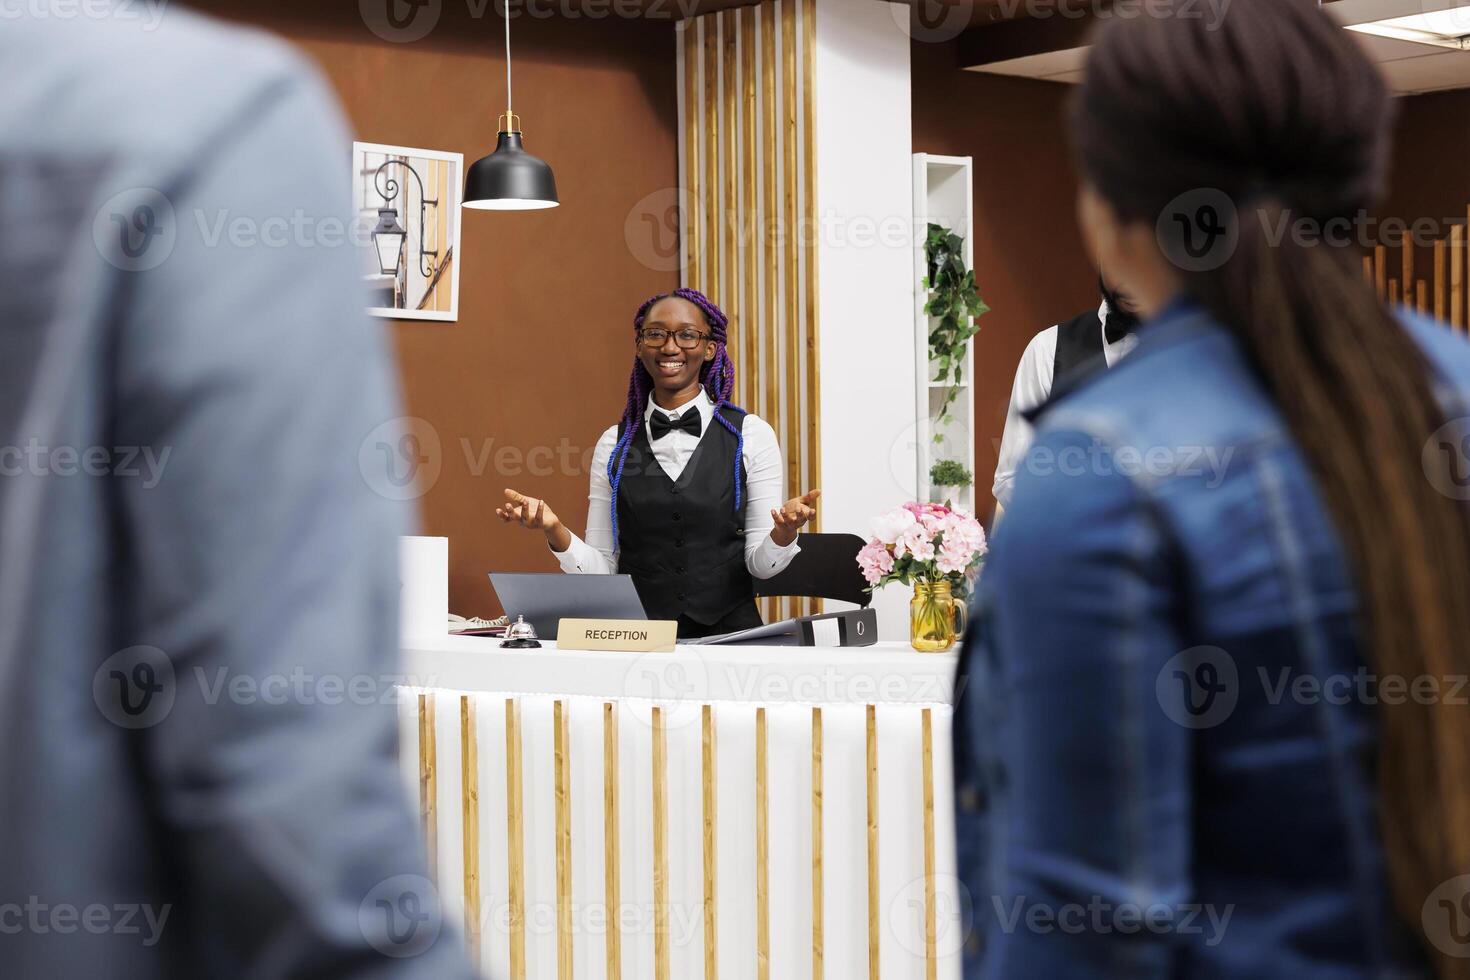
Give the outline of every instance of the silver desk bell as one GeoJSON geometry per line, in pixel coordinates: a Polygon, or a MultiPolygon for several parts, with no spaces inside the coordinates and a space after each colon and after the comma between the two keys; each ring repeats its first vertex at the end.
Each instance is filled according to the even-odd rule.
{"type": "Polygon", "coordinates": [[[523,616],[518,615],[515,622],[508,627],[506,637],[500,644],[501,648],[523,649],[528,648],[538,648],[542,647],[532,624],[525,622],[523,616]]]}

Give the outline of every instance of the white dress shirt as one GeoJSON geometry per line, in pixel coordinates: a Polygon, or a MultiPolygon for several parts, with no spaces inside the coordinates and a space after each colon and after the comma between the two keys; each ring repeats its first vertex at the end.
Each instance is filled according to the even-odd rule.
{"type": "MultiPolygon", "coordinates": [[[[1053,325],[1032,338],[1024,351],[1015,376],[993,486],[993,496],[1004,508],[1010,504],[1015,472],[1022,461],[1033,439],[1033,428],[1022,415],[1046,400],[1051,393],[1059,325],[1053,325]]],[[[1104,300],[1098,311],[1105,361],[1109,368],[1133,349],[1138,340],[1136,332],[1128,334],[1115,343],[1108,342],[1105,328],[1109,305],[1104,300]]]]}
{"type": "MultiPolygon", "coordinates": [[[[753,414],[743,416],[743,456],[747,477],[742,489],[745,512],[744,543],[747,569],[754,578],[770,578],[783,570],[800,550],[797,540],[783,547],[771,540],[770,533],[774,525],[770,512],[784,504],[782,459],[775,432],[769,424],[753,414]]],[[[564,552],[553,551],[564,573],[615,573],[618,555],[613,551],[610,504],[612,490],[605,470],[617,440],[616,424],[602,434],[593,452],[585,540],[572,533],[570,547],[564,552]]],[[[651,397],[642,422],[654,456],[670,479],[677,481],[698,445],[713,426],[724,427],[714,420],[714,404],[703,388],[693,400],[671,411],[655,407],[651,397]],[[647,423],[655,410],[674,420],[689,411],[698,411],[702,420],[699,437],[677,428],[655,441],[647,423]]]]}

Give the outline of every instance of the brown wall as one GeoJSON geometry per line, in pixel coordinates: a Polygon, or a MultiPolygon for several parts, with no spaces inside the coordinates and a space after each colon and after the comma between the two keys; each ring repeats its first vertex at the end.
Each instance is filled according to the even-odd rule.
{"type": "Polygon", "coordinates": [[[911,48],[913,151],[974,157],[974,256],[977,285],[991,312],[982,317],[975,342],[976,502],[982,515],[994,504],[989,495],[1012,382],[1021,355],[1030,338],[1045,328],[1098,304],[1095,276],[1081,244],[1074,211],[1076,185],[1065,140],[1064,111],[1071,86],[958,70],[953,44],[914,43],[911,48]]]}
{"type": "MultiPolygon", "coordinates": [[[[1375,214],[1383,222],[1394,217],[1408,223],[1425,217],[1436,221],[1437,237],[1448,237],[1450,221],[1465,222],[1470,198],[1470,104],[1470,89],[1408,97],[1399,100],[1388,193],[1375,214]]],[[[1416,278],[1432,279],[1432,249],[1421,246],[1415,250],[1416,278]]],[[[1400,274],[1397,240],[1389,235],[1382,243],[1389,246],[1390,278],[1400,274]]]]}
{"type": "Polygon", "coordinates": [[[1470,89],[1408,97],[1399,100],[1389,192],[1379,212],[1407,218],[1427,217],[1464,219],[1470,198],[1470,134],[1470,89]]]}
{"type": "MultiPolygon", "coordinates": [[[[584,462],[601,431],[620,416],[631,357],[631,316],[644,298],[677,285],[677,272],[652,270],[631,253],[624,231],[629,214],[648,193],[677,186],[674,26],[669,21],[519,17],[512,26],[515,107],[523,122],[527,149],[553,165],[562,205],[548,212],[463,212],[460,311],[457,323],[399,322],[394,327],[408,412],[433,424],[443,447],[442,476],[421,502],[423,532],[450,537],[450,607],[465,616],[501,612],[484,574],[490,570],[555,570],[541,534],[501,525],[492,512],[506,484],[547,498],[578,532],[586,515],[587,474],[584,462]],[[478,476],[471,461],[483,455],[487,464],[478,476]]],[[[355,4],[206,0],[193,6],[284,35],[320,64],[340,97],[358,139],[464,153],[466,166],[495,147],[496,115],[504,109],[503,27],[492,5],[445,3],[440,21],[428,37],[408,45],[384,42],[364,27],[355,4]]],[[[350,147],[343,146],[344,181],[349,168],[350,147]]]]}

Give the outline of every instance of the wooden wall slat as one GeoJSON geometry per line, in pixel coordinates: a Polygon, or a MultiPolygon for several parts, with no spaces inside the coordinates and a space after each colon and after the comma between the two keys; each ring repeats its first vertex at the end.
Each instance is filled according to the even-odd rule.
{"type": "Polygon", "coordinates": [[[1450,322],[1452,327],[1462,328],[1464,324],[1464,302],[1465,226],[1455,225],[1451,231],[1449,255],[1450,271],[1450,322]]]}
{"type": "Polygon", "coordinates": [[[685,262],[683,284],[697,289],[702,280],[703,233],[699,150],[701,133],[707,125],[704,102],[699,96],[699,72],[701,64],[698,21],[683,21],[678,28],[682,37],[684,64],[683,88],[685,113],[684,156],[684,192],[679,198],[687,209],[684,227],[686,238],[683,243],[685,262]]]}
{"type": "Polygon", "coordinates": [[[768,762],[767,724],[766,708],[758,707],[756,711],[755,750],[755,788],[756,812],[755,817],[756,949],[757,980],[769,980],[770,974],[769,841],[768,762]]]}
{"type": "Polygon", "coordinates": [[[866,785],[867,807],[867,869],[869,980],[881,980],[880,955],[881,919],[880,912],[881,902],[879,872],[879,804],[878,791],[876,705],[870,704],[866,706],[866,785]]]}
{"type": "Polygon", "coordinates": [[[670,956],[667,829],[667,777],[665,721],[661,707],[654,706],[652,710],[652,788],[654,931],[655,980],[670,980],[670,956]]]}
{"type": "MultiPolygon", "coordinates": [[[[803,269],[805,286],[804,323],[806,366],[805,379],[807,443],[804,484],[792,491],[793,495],[820,486],[820,414],[816,409],[820,404],[818,305],[818,267],[815,231],[817,224],[815,113],[815,35],[816,13],[815,0],[802,0],[803,115],[802,128],[804,215],[808,234],[802,236],[804,259],[803,269]]],[[[820,528],[820,508],[812,529],[820,528]]]]}
{"type": "Polygon", "coordinates": [[[621,929],[616,926],[621,920],[619,801],[618,720],[616,705],[610,701],[603,704],[604,738],[604,879],[605,919],[609,925],[606,931],[606,980],[622,980],[621,929]]]}
{"type": "Polygon", "coordinates": [[[460,700],[463,878],[464,904],[463,909],[465,934],[472,962],[478,970],[481,961],[481,907],[479,829],[479,768],[475,705],[470,695],[461,695],[460,700]]]}
{"type": "Polygon", "coordinates": [[[1447,286],[1446,265],[1446,241],[1438,240],[1434,243],[1433,254],[1434,271],[1433,294],[1434,317],[1442,321],[1446,318],[1446,290],[1447,286]]]}
{"type": "Polygon", "coordinates": [[[824,948],[825,934],[824,911],[824,857],[823,840],[824,830],[823,729],[822,708],[812,707],[811,803],[812,897],[812,980],[824,980],[824,948]]]}
{"type": "Polygon", "coordinates": [[[556,844],[555,849],[557,920],[557,980],[574,980],[572,905],[573,897],[571,823],[571,761],[570,754],[569,705],[560,699],[553,703],[553,764],[556,844]]]}
{"type": "Polygon", "coordinates": [[[431,880],[438,881],[437,848],[437,755],[435,719],[435,699],[432,694],[420,693],[418,699],[419,773],[421,818],[429,872],[431,880]]]}
{"type": "MultiPolygon", "coordinates": [[[[801,485],[790,490],[793,496],[819,487],[821,478],[820,433],[820,382],[819,367],[817,217],[815,115],[815,36],[816,14],[815,0],[802,0],[802,95],[803,209],[806,234],[801,235],[805,294],[803,330],[806,362],[804,399],[807,440],[805,455],[805,479],[801,485]]],[[[821,599],[805,599],[803,603],[802,614],[820,613],[824,608],[821,599]]],[[[821,530],[821,507],[817,508],[817,514],[809,528],[816,533],[821,530]]]]}
{"type": "Polygon", "coordinates": [[[507,802],[507,844],[509,924],[509,966],[512,980],[526,980],[526,970],[524,856],[521,737],[519,702],[512,697],[505,700],[505,727],[507,802]]]}
{"type": "MultiPolygon", "coordinates": [[[[720,224],[723,243],[722,274],[713,299],[727,314],[734,343],[731,354],[738,359],[745,321],[739,285],[740,266],[737,233],[738,206],[737,193],[737,152],[739,139],[737,49],[737,10],[733,8],[720,12],[720,42],[722,66],[720,92],[720,119],[719,134],[722,170],[720,224]]],[[[743,365],[736,364],[737,387],[744,372],[743,365]]],[[[739,387],[731,395],[739,401],[739,387]]]]}
{"type": "Polygon", "coordinates": [[[921,715],[921,746],[924,872],[924,935],[926,980],[937,980],[937,964],[936,860],[932,708],[923,708],[921,715]]]}
{"type": "Polygon", "coordinates": [[[702,705],[701,756],[703,869],[704,973],[705,980],[718,980],[717,857],[717,776],[716,733],[712,705],[702,705]]]}
{"type": "Polygon", "coordinates": [[[738,216],[742,273],[740,282],[742,319],[741,326],[743,358],[740,367],[742,406],[759,413],[757,394],[760,389],[758,354],[759,313],[757,300],[758,254],[755,244],[755,228],[759,213],[756,191],[756,131],[755,20],[757,9],[748,7],[733,12],[739,17],[740,75],[740,137],[741,209],[738,216]]]}
{"type": "Polygon", "coordinates": [[[706,295],[718,292],[721,272],[720,264],[718,156],[717,132],[720,127],[718,81],[718,21],[714,15],[698,18],[703,39],[701,60],[704,98],[703,112],[704,216],[707,231],[702,244],[702,277],[691,284],[706,295]]]}
{"type": "Polygon", "coordinates": [[[1405,229],[1401,242],[1401,280],[1403,287],[1406,305],[1413,291],[1415,264],[1414,244],[1410,232],[1405,229]]]}

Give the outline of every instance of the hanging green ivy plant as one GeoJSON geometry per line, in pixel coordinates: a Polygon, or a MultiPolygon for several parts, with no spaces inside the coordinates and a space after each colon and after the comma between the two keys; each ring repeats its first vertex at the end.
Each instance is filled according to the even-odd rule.
{"type": "MultiPolygon", "coordinates": [[[[927,225],[926,246],[926,275],[921,282],[929,297],[924,308],[926,314],[938,320],[929,327],[929,360],[937,366],[936,379],[947,385],[935,422],[936,427],[942,424],[951,405],[958,395],[958,385],[962,383],[966,345],[978,331],[978,318],[990,310],[978,293],[973,270],[966,268],[963,256],[963,239],[948,228],[931,222],[927,225]]],[[[940,442],[942,437],[935,435],[935,441],[940,442]]]]}

